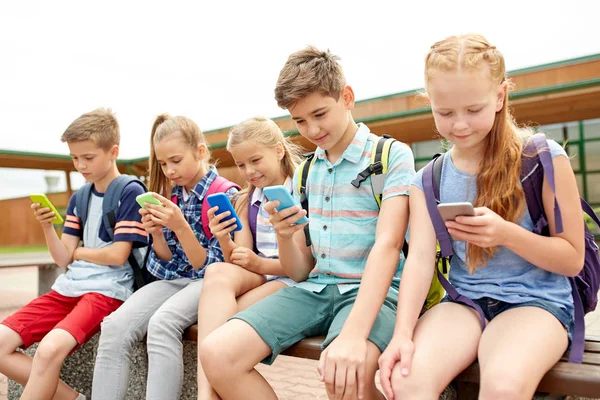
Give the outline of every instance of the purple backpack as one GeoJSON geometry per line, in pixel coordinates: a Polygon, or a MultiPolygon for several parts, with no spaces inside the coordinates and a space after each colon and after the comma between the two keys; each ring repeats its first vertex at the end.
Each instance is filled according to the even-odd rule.
{"type": "MultiPolygon", "coordinates": [[[[597,294],[600,288],[600,259],[599,250],[593,235],[584,223],[585,231],[585,254],[584,267],[576,277],[568,277],[571,283],[574,306],[574,329],[571,349],[568,362],[582,363],[585,339],[585,326],[584,315],[596,308],[598,300],[597,294]]],[[[529,213],[534,224],[534,232],[545,236],[549,236],[549,229],[542,202],[542,188],[545,175],[554,196],[555,192],[554,171],[552,161],[545,135],[541,134],[535,134],[525,143],[522,164],[521,180],[529,213]]],[[[423,185],[428,209],[441,250],[438,256],[443,258],[445,265],[453,253],[449,236],[444,223],[437,209],[439,201],[439,190],[441,178],[441,171],[444,155],[437,156],[425,167],[423,175],[423,185]]],[[[438,277],[449,297],[454,301],[474,308],[479,314],[483,329],[485,326],[485,317],[482,310],[470,299],[459,294],[438,270],[438,277]]],[[[557,233],[563,232],[562,215],[555,195],[554,201],[554,215],[557,233]]],[[[587,214],[600,226],[600,221],[589,204],[581,199],[582,210],[587,214]]]]}

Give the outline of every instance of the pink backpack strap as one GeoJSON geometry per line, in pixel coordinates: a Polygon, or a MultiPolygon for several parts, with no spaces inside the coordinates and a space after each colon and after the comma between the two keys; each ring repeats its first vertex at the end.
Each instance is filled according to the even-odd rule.
{"type": "Polygon", "coordinates": [[[210,239],[213,237],[211,232],[209,228],[208,211],[210,207],[207,200],[207,197],[212,194],[219,193],[224,193],[233,188],[237,188],[239,191],[240,186],[235,183],[230,181],[223,177],[217,176],[213,181],[209,187],[203,199],[202,204],[202,209],[201,213],[202,225],[204,232],[207,238],[210,239]]]}

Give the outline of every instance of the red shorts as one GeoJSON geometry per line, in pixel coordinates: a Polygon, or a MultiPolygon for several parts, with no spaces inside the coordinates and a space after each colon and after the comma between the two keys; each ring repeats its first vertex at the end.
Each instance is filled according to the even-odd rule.
{"type": "Polygon", "coordinates": [[[62,329],[71,334],[81,346],[99,331],[102,320],[118,308],[123,302],[98,293],[90,293],[77,297],[70,297],[64,296],[54,291],[50,291],[27,304],[12,315],[4,319],[1,323],[19,334],[23,342],[22,347],[26,349],[33,344],[41,341],[52,329],[62,329]]]}

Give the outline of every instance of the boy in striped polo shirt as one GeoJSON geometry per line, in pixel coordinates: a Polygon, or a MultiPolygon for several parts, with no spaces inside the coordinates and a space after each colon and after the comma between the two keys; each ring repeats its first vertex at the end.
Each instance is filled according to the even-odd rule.
{"type": "MultiPolygon", "coordinates": [[[[384,179],[381,208],[377,205],[369,177],[357,188],[350,183],[371,163],[372,149],[379,139],[363,124],[356,124],[351,113],[355,102],[353,90],[346,83],[338,58],[329,52],[309,47],[291,55],[280,74],[275,91],[277,103],[289,111],[302,136],[316,145],[315,160],[307,180],[307,191],[309,206],[311,247],[306,246],[303,226],[293,224],[307,213],[298,206],[275,212],[276,201],[266,205],[277,233],[281,265],[289,276],[299,283],[294,287],[284,288],[238,314],[204,341],[200,353],[203,367],[213,387],[222,399],[249,398],[276,399],[274,391],[253,367],[262,360],[270,364],[280,352],[307,336],[326,335],[318,368],[330,398],[384,398],[373,383],[378,359],[390,340],[394,329],[398,285],[404,261],[401,252],[408,221],[408,196],[410,184],[415,173],[413,156],[409,147],[399,142],[393,143],[390,150],[389,169],[384,179]]],[[[299,176],[296,172],[293,188],[297,187],[299,176]]]]}

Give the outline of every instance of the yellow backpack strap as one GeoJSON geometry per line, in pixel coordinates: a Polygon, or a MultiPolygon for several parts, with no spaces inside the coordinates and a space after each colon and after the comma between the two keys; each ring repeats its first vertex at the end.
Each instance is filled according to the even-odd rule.
{"type": "MultiPolygon", "coordinates": [[[[298,187],[297,189],[300,196],[300,200],[301,206],[306,212],[307,218],[308,216],[309,210],[307,188],[307,181],[308,175],[311,169],[314,164],[316,158],[313,153],[306,154],[306,159],[299,165],[298,170],[299,179],[298,180],[298,187]]],[[[306,241],[306,245],[308,248],[312,244],[310,236],[309,228],[308,223],[304,228],[305,237],[306,241]]]]}

